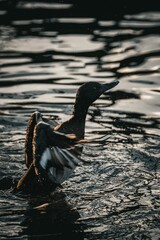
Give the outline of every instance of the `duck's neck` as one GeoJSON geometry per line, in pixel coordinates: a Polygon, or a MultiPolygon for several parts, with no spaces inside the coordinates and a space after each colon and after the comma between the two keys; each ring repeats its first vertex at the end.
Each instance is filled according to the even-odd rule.
{"type": "Polygon", "coordinates": [[[81,121],[85,121],[89,106],[88,106],[81,104],[80,104],[76,102],[74,106],[73,117],[73,118],[78,120],[81,121]]]}
{"type": "Polygon", "coordinates": [[[75,134],[77,137],[77,139],[82,139],[84,138],[85,126],[85,121],[88,109],[88,107],[83,106],[79,104],[78,105],[75,103],[73,114],[73,116],[67,121],[56,127],[55,130],[68,134],[75,134]]]}

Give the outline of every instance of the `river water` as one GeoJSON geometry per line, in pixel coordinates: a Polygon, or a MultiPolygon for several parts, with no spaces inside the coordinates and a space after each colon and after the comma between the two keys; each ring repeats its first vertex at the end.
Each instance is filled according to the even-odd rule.
{"type": "Polygon", "coordinates": [[[160,35],[158,30],[160,26],[160,11],[124,12],[120,15],[110,13],[109,18],[104,14],[83,16],[76,8],[72,15],[73,3],[46,1],[0,1],[0,64],[1,68],[0,75],[0,199],[0,239],[115,239],[149,239],[158,240],[160,235],[160,186],[160,164],[159,160],[160,134],[159,126],[160,120],[160,35]],[[120,84],[109,93],[104,95],[91,106],[87,115],[86,130],[86,138],[100,138],[94,143],[88,143],[84,148],[82,157],[87,162],[78,167],[72,177],[62,184],[62,188],[57,190],[50,195],[29,195],[13,192],[13,185],[27,169],[24,163],[24,146],[25,134],[28,118],[33,111],[38,110],[46,116],[51,117],[61,122],[69,118],[72,113],[76,90],[82,83],[90,81],[107,82],[119,79],[120,84]]]}

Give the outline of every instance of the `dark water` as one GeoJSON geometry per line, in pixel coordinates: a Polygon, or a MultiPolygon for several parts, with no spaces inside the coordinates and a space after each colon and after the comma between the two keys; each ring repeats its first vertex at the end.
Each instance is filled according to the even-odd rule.
{"type": "Polygon", "coordinates": [[[111,12],[111,8],[106,13],[102,6],[95,12],[81,4],[77,6],[70,2],[38,1],[0,1],[0,64],[1,68],[0,75],[0,190],[0,239],[151,239],[156,240],[160,239],[160,186],[160,164],[159,160],[160,134],[159,126],[160,120],[160,89],[159,85],[160,77],[160,36],[159,32],[160,22],[160,12],[157,8],[149,10],[147,3],[144,9],[127,9],[125,4],[120,10],[111,12]],[[26,170],[24,163],[24,143],[27,121],[31,113],[37,109],[41,111],[45,116],[52,116],[60,122],[68,118],[71,114],[76,90],[82,83],[90,81],[109,82],[119,78],[120,84],[108,94],[101,97],[89,110],[86,127],[86,138],[92,137],[101,138],[95,143],[89,144],[84,148],[83,157],[88,163],[78,167],[73,176],[63,184],[63,188],[56,191],[49,196],[16,194],[12,192],[12,186],[26,170]],[[42,208],[37,208],[40,204],[44,204],[42,208]]]}

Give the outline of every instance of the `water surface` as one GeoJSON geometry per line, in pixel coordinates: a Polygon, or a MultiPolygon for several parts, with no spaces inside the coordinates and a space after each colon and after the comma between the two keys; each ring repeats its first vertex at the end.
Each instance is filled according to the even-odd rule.
{"type": "Polygon", "coordinates": [[[0,123],[0,187],[1,191],[0,204],[0,233],[1,239],[67,239],[71,238],[78,239],[151,239],[158,240],[160,235],[159,213],[160,203],[160,165],[159,161],[160,133],[159,129],[160,117],[160,94],[159,82],[160,76],[159,66],[160,60],[160,36],[158,30],[160,26],[160,12],[156,11],[128,13],[123,13],[119,16],[94,16],[93,11],[90,16],[82,18],[75,7],[74,14],[70,14],[74,8],[73,3],[56,3],[41,1],[18,1],[14,7],[11,14],[6,1],[1,1],[2,9],[0,13],[1,22],[0,27],[0,123]],[[51,196],[16,194],[12,191],[14,183],[19,179],[26,169],[24,162],[24,150],[25,132],[29,116],[34,110],[39,110],[46,116],[55,118],[59,123],[71,117],[76,90],[83,83],[90,81],[108,82],[119,79],[119,85],[109,93],[104,95],[92,105],[87,116],[86,131],[86,138],[99,138],[98,142],[85,145],[83,153],[83,158],[87,163],[78,167],[72,177],[63,184],[63,188],[56,191],[51,196]],[[40,204],[46,204],[41,208],[37,208],[40,204]]]}

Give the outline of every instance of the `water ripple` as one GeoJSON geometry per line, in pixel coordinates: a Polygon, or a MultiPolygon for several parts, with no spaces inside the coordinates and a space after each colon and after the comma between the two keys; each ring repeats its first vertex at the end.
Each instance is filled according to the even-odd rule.
{"type": "MultiPolygon", "coordinates": [[[[159,116],[159,60],[160,56],[159,47],[159,12],[126,13],[118,15],[109,14],[109,18],[102,16],[97,17],[91,12],[86,18],[81,18],[82,12],[78,13],[75,3],[52,3],[48,1],[21,1],[17,3],[9,1],[1,1],[0,17],[3,21],[0,25],[0,65],[1,69],[0,76],[0,169],[0,218],[1,222],[0,239],[49,239],[53,238],[62,239],[131,239],[159,239],[159,223],[160,191],[159,187],[160,173],[159,152],[160,134],[159,127],[160,123],[159,116]],[[79,166],[71,178],[63,184],[63,188],[57,190],[49,195],[26,195],[22,193],[14,193],[13,188],[26,169],[24,162],[24,150],[25,132],[28,119],[33,111],[40,110],[45,116],[53,118],[60,122],[70,117],[72,113],[76,90],[81,84],[90,81],[108,82],[119,79],[120,83],[116,88],[104,95],[91,106],[87,115],[86,130],[86,137],[97,139],[92,143],[86,143],[82,156],[86,163],[79,166]],[[74,8],[74,15],[70,14],[74,8]]],[[[82,2],[77,9],[82,10],[82,2]]]]}

